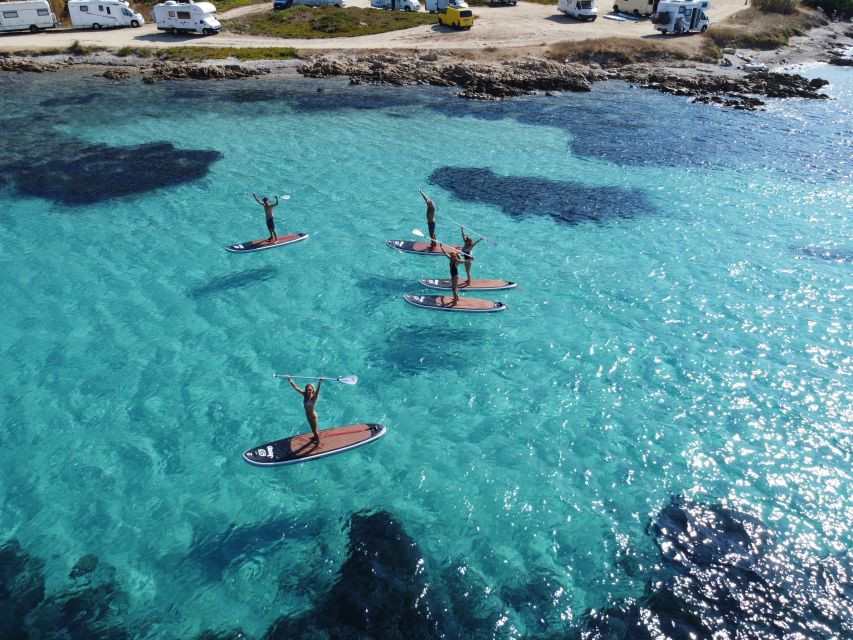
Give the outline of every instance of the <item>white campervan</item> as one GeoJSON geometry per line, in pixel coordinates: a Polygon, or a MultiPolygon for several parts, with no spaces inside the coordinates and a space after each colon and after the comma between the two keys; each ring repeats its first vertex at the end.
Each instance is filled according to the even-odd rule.
{"type": "Polygon", "coordinates": [[[558,0],[557,9],[566,15],[582,21],[592,21],[596,20],[598,14],[595,0],[558,0]]]}
{"type": "Polygon", "coordinates": [[[638,17],[643,16],[649,16],[654,14],[657,9],[658,0],[615,0],[613,7],[614,12],[621,13],[631,14],[638,17]]]}
{"type": "Polygon", "coordinates": [[[657,11],[652,18],[654,28],[664,34],[671,33],[680,34],[695,31],[705,32],[710,24],[710,20],[703,11],[711,6],[708,0],[661,0],[658,5],[657,11]]]}
{"type": "Polygon", "coordinates": [[[121,0],[68,0],[67,4],[72,26],[90,26],[97,30],[103,27],[120,27],[124,26],[139,27],[145,23],[143,16],[132,9],[128,2],[121,0]]]}
{"type": "Polygon", "coordinates": [[[47,0],[27,0],[29,1],[6,2],[0,2],[0,31],[27,30],[35,33],[41,30],[58,27],[59,24],[47,0]]]}
{"type": "Polygon", "coordinates": [[[468,4],[463,0],[425,0],[425,8],[429,13],[444,12],[448,7],[453,8],[468,8],[468,4]]]}
{"type": "Polygon", "coordinates": [[[168,0],[153,7],[153,16],[158,29],[173,33],[200,33],[207,35],[218,33],[221,29],[221,25],[214,15],[216,9],[214,5],[208,2],[177,2],[173,0],[168,0]]]}

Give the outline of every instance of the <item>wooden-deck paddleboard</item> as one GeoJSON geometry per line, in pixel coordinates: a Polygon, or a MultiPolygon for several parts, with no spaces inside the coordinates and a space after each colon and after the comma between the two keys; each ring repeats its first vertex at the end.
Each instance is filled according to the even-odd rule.
{"type": "Polygon", "coordinates": [[[459,301],[454,304],[453,295],[445,296],[426,296],[414,294],[404,294],[404,298],[408,303],[418,307],[442,311],[455,312],[473,312],[484,313],[502,311],[506,309],[506,305],[501,302],[465,297],[460,297],[459,301]]]}
{"type": "Polygon", "coordinates": [[[275,241],[269,242],[267,238],[259,239],[244,243],[231,245],[226,248],[227,251],[236,253],[260,251],[294,243],[308,238],[308,233],[289,233],[291,234],[278,235],[275,241]]]}
{"type": "Polygon", "coordinates": [[[329,456],[362,446],[380,438],[387,432],[382,424],[352,424],[319,430],[320,444],[313,443],[313,433],[301,434],[255,447],[244,452],[243,457],[250,464],[262,467],[273,467],[294,464],[329,456]]]}
{"type": "MultiPolygon", "coordinates": [[[[502,280],[472,279],[470,285],[466,284],[466,280],[460,278],[458,286],[459,290],[477,290],[488,291],[512,289],[517,287],[516,283],[508,281],[502,280]]],[[[422,278],[418,281],[423,286],[434,289],[447,290],[452,290],[451,279],[422,278]]]]}
{"type": "MultiPolygon", "coordinates": [[[[426,255],[444,255],[441,250],[440,245],[436,244],[435,249],[430,249],[431,241],[387,240],[386,244],[390,247],[405,253],[412,253],[426,255]]],[[[446,245],[445,250],[450,250],[446,245]]],[[[461,247],[454,247],[458,249],[461,247]]]]}

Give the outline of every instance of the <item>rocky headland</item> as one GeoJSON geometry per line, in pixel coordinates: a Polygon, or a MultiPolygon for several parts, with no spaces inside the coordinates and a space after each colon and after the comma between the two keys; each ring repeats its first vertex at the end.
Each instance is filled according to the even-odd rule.
{"type": "Polygon", "coordinates": [[[494,100],[542,92],[567,91],[589,91],[595,82],[610,80],[624,80],[641,87],[681,96],[692,97],[698,102],[708,102],[741,109],[756,109],[764,104],[761,98],[787,98],[826,99],[826,95],[818,91],[828,82],[821,79],[809,80],[797,74],[760,72],[743,74],[698,73],[691,67],[669,69],[650,64],[638,64],[606,69],[534,58],[488,63],[441,60],[434,51],[425,54],[407,56],[380,54],[366,54],[314,57],[298,68],[300,74],[311,78],[349,77],[352,84],[377,83],[400,85],[429,85],[461,88],[460,97],[469,99],[494,100]]]}

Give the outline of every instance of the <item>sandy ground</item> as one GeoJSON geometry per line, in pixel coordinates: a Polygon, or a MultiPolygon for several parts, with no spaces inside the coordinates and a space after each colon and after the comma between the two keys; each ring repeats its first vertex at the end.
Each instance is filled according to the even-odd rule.
{"type": "MultiPolygon", "coordinates": [[[[410,29],[360,37],[317,39],[286,39],[237,35],[225,32],[215,36],[173,35],[157,31],[155,24],[147,24],[137,29],[126,28],[113,30],[63,29],[36,34],[24,33],[0,34],[0,51],[18,51],[70,47],[76,40],[86,46],[96,46],[118,49],[126,46],[156,48],[180,45],[228,47],[293,47],[302,50],[407,49],[483,50],[489,47],[506,48],[535,48],[561,41],[625,36],[661,39],[648,20],[616,22],[602,17],[611,7],[599,0],[599,18],[593,23],[578,22],[557,12],[556,6],[522,2],[515,6],[475,7],[476,23],[470,31],[458,32],[437,25],[425,25],[410,29]]],[[[743,8],[743,0],[716,0],[708,13],[713,21],[719,21],[743,8]]],[[[271,9],[271,2],[227,11],[219,17],[226,19],[271,9]]],[[[348,6],[369,7],[369,0],[348,0],[348,6]]],[[[692,38],[682,36],[682,41],[687,44],[692,38]]]]}

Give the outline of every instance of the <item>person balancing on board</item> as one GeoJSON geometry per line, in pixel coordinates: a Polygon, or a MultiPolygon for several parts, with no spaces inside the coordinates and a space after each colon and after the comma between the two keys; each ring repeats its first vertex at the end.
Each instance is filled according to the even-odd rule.
{"type": "Polygon", "coordinates": [[[312,441],[316,444],[320,444],[320,438],[318,430],[318,416],[315,408],[315,404],[318,398],[322,382],[322,378],[318,380],[317,388],[310,384],[306,384],[304,391],[295,384],[290,376],[285,377],[294,389],[303,396],[303,403],[307,421],[314,435],[312,441]]]}
{"type": "Polygon", "coordinates": [[[435,206],[433,202],[423,191],[419,189],[419,193],[423,198],[427,205],[426,217],[427,221],[429,235],[431,239],[431,243],[430,250],[433,251],[437,244],[435,232],[436,227],[435,222],[435,206]]]}
{"type": "Polygon", "coordinates": [[[446,251],[443,244],[438,244],[443,254],[448,257],[449,261],[451,281],[453,296],[453,302],[450,306],[454,306],[459,302],[458,285],[458,266],[462,259],[459,252],[455,250],[449,251],[451,252],[446,251]]]}
{"type": "Polygon", "coordinates": [[[466,285],[471,286],[471,268],[474,260],[473,255],[473,249],[478,243],[482,241],[482,237],[476,241],[472,241],[471,237],[465,235],[465,229],[463,225],[461,228],[463,242],[462,253],[463,251],[464,262],[467,278],[466,285]]]}
{"type": "Polygon", "coordinates": [[[270,235],[268,242],[275,242],[277,239],[277,235],[275,229],[275,221],[273,211],[275,207],[279,205],[279,197],[275,195],[275,203],[271,204],[268,197],[264,197],[261,202],[254,192],[253,196],[257,203],[263,206],[264,208],[266,218],[266,222],[270,235]]]}

